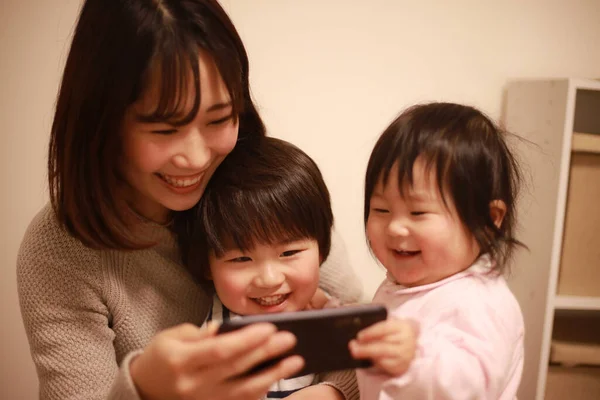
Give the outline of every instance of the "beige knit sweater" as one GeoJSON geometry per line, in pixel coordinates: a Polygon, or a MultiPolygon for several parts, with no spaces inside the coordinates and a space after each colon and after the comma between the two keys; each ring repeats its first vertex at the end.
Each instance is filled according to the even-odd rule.
{"type": "MultiPolygon", "coordinates": [[[[129,362],[159,331],[186,322],[201,324],[205,318],[210,302],[209,296],[192,278],[180,263],[176,240],[168,228],[155,224],[146,224],[144,228],[149,238],[155,239],[159,244],[151,249],[125,252],[121,251],[94,250],[86,247],[63,230],[56,220],[51,207],[47,204],[31,222],[21,245],[17,262],[18,290],[22,314],[40,384],[40,399],[72,400],[111,399],[140,399],[128,371],[129,362]]],[[[362,287],[348,265],[345,252],[338,238],[334,235],[331,254],[321,270],[321,288],[344,301],[358,301],[362,287]]],[[[353,372],[332,373],[326,380],[342,391],[348,400],[359,397],[353,372]]]]}

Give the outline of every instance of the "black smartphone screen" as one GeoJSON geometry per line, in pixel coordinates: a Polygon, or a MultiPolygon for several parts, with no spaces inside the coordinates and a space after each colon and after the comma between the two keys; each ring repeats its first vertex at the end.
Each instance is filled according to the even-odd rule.
{"type": "Polygon", "coordinates": [[[269,322],[275,324],[279,330],[289,331],[297,337],[297,344],[291,351],[278,358],[267,361],[255,367],[244,375],[251,374],[273,365],[283,358],[292,355],[301,355],[305,361],[305,367],[294,376],[300,376],[308,374],[355,368],[363,368],[371,366],[371,362],[367,360],[357,360],[351,357],[348,347],[349,341],[355,338],[359,331],[375,323],[387,319],[387,310],[381,305],[368,304],[348,306],[338,308],[246,316],[224,322],[219,329],[219,333],[231,332],[256,322],[269,322]]]}

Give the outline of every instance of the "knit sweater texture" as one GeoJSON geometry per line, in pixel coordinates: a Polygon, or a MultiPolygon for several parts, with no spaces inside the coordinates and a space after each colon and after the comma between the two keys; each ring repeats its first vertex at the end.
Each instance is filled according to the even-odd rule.
{"type": "MultiPolygon", "coordinates": [[[[24,236],[17,259],[17,283],[22,316],[39,380],[40,400],[140,399],[129,373],[129,361],[145,347],[158,332],[185,322],[201,325],[207,315],[211,302],[210,294],[199,285],[181,263],[176,238],[167,226],[145,222],[142,231],[145,236],[159,244],[149,249],[129,251],[91,249],[73,237],[59,224],[50,205],[46,205],[34,218],[24,236]]],[[[331,254],[322,267],[320,286],[327,292],[345,302],[359,301],[361,295],[361,285],[348,263],[346,253],[339,237],[333,233],[331,254]]],[[[358,392],[353,375],[335,373],[326,379],[349,399],[358,398],[358,392]]]]}

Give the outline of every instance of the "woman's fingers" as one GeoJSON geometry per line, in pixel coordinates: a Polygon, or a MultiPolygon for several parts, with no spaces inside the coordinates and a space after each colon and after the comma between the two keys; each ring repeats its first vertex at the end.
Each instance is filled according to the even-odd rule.
{"type": "MultiPolygon", "coordinates": [[[[201,368],[205,366],[211,366],[223,362],[227,362],[239,356],[268,342],[271,336],[276,333],[276,328],[273,324],[257,323],[236,331],[217,335],[213,335],[196,341],[192,344],[188,350],[191,363],[197,368],[201,368]]],[[[207,329],[216,329],[210,327],[207,329]]]]}
{"type": "Polygon", "coordinates": [[[224,389],[229,394],[231,399],[238,399],[242,398],[246,399],[259,398],[264,395],[272,384],[282,379],[287,378],[297,372],[303,367],[304,363],[303,359],[299,356],[291,356],[282,360],[273,366],[250,376],[233,380],[224,389]]]}
{"type": "Polygon", "coordinates": [[[244,353],[240,353],[224,362],[210,366],[207,374],[213,379],[230,379],[246,372],[260,363],[279,357],[294,347],[296,343],[296,339],[294,335],[288,332],[275,332],[266,342],[256,347],[250,349],[244,353]]]}

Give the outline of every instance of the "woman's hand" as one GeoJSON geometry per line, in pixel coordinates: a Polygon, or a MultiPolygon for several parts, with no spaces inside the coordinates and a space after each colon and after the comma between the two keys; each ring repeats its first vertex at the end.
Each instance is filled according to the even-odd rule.
{"type": "Polygon", "coordinates": [[[165,399],[204,399],[219,400],[260,398],[265,395],[271,385],[278,380],[288,377],[302,368],[304,362],[300,356],[288,357],[274,366],[247,377],[235,378],[259,363],[280,355],[293,347],[296,340],[290,332],[278,332],[272,324],[255,324],[234,332],[220,335],[215,335],[219,324],[210,324],[208,328],[199,328],[190,324],[184,324],[159,333],[138,357],[131,362],[130,369],[132,379],[144,400],[165,399]]]}
{"type": "Polygon", "coordinates": [[[418,326],[415,321],[390,318],[386,320],[373,325],[359,332],[356,339],[351,341],[349,345],[352,356],[357,359],[371,359],[375,367],[392,376],[398,376],[404,374],[408,369],[415,356],[417,346],[418,332],[418,326]]]}

